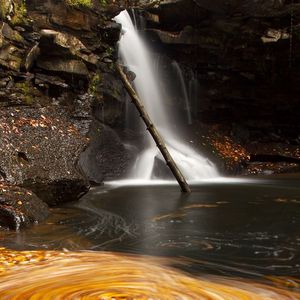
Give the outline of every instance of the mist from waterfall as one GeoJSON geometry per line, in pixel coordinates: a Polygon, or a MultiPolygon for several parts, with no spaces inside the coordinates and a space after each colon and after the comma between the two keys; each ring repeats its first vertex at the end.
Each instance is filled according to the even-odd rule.
{"type": "MultiPolygon", "coordinates": [[[[119,54],[121,62],[131,71],[135,73],[136,77],[133,83],[136,91],[143,102],[146,109],[153,121],[155,125],[163,137],[172,156],[186,179],[192,181],[206,178],[217,177],[218,173],[213,164],[207,159],[203,157],[189,146],[184,144],[172,125],[176,120],[172,119],[172,114],[166,106],[166,96],[163,96],[159,86],[159,72],[154,67],[154,61],[134,25],[128,12],[123,10],[114,20],[122,25],[122,32],[119,44],[119,54]]],[[[137,179],[150,180],[154,178],[154,167],[157,159],[163,160],[159,151],[152,139],[149,133],[146,134],[148,135],[146,148],[138,157],[129,177],[132,179],[137,179]]]]}

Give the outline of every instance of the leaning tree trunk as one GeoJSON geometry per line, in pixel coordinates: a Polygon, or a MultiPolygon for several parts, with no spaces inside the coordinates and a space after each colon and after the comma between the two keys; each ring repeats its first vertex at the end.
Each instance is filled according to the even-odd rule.
{"type": "Polygon", "coordinates": [[[174,176],[178,182],[183,192],[190,193],[191,190],[185,179],[169,152],[163,139],[154,125],[149,116],[145,108],[131,84],[126,75],[123,71],[119,64],[117,65],[117,69],[120,75],[125,87],[138,111],[139,111],[141,117],[146,125],[147,129],[150,133],[155,141],[157,146],[162,154],[168,166],[172,172],[174,176]]]}

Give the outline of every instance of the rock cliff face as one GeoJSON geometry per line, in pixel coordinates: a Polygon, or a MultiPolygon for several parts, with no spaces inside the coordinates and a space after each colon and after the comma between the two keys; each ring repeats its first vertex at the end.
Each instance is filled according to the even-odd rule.
{"type": "MultiPolygon", "coordinates": [[[[0,164],[0,181],[6,185],[6,191],[21,186],[33,191],[44,201],[53,206],[62,202],[75,200],[88,190],[90,176],[89,168],[94,165],[93,157],[88,157],[88,153],[101,152],[101,148],[89,152],[89,143],[88,132],[94,128],[93,122],[104,122],[109,125],[115,125],[122,111],[123,91],[115,73],[113,64],[116,57],[115,50],[121,28],[110,19],[122,9],[121,1],[117,4],[107,1],[89,1],[82,5],[80,1],[64,1],[50,0],[44,1],[0,0],[0,7],[0,140],[1,151],[0,164]],[[86,149],[85,159],[79,164],[80,155],[86,149]]],[[[17,216],[19,207],[16,203],[24,196],[13,193],[17,201],[11,201],[11,216],[17,216]]],[[[19,219],[12,217],[8,220],[4,212],[0,217],[2,226],[7,220],[8,227],[15,228],[19,227],[13,220],[19,219]]],[[[41,212],[41,218],[27,218],[25,224],[41,220],[47,215],[41,212]]],[[[109,163],[110,158],[98,154],[99,163],[109,163]]],[[[115,161],[111,168],[117,167],[119,162],[115,161]]]]}
{"type": "Polygon", "coordinates": [[[299,106],[300,70],[299,66],[300,52],[300,4],[296,1],[272,0],[261,0],[257,1],[237,0],[222,1],[218,0],[173,0],[161,1],[155,5],[148,4],[143,12],[147,22],[147,32],[158,52],[165,52],[165,69],[174,59],[178,62],[184,74],[186,82],[197,81],[199,92],[199,100],[192,107],[194,119],[200,121],[211,128],[221,136],[227,135],[230,140],[242,146],[247,154],[244,158],[245,163],[254,173],[270,168],[266,165],[279,164],[270,171],[280,172],[289,170],[299,170],[300,118],[299,106]]]}

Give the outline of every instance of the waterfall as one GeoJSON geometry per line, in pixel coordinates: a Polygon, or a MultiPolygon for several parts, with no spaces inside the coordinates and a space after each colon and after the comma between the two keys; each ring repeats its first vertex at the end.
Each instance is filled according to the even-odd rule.
{"type": "Polygon", "coordinates": [[[192,124],[192,120],[191,109],[190,103],[187,91],[186,84],[184,80],[183,74],[179,64],[175,61],[172,62],[172,67],[173,67],[179,79],[183,99],[185,103],[185,108],[187,117],[187,121],[190,126],[192,124]]]}
{"type": "MultiPolygon", "coordinates": [[[[151,118],[163,137],[167,145],[170,152],[181,171],[187,180],[195,180],[218,176],[218,172],[212,163],[207,159],[202,156],[189,146],[184,144],[172,126],[175,121],[172,117],[172,113],[166,107],[165,102],[166,98],[163,97],[158,84],[160,78],[159,73],[153,66],[154,62],[146,46],[135,28],[127,11],[122,11],[114,20],[122,25],[122,32],[119,44],[119,53],[120,59],[125,66],[136,74],[134,82],[134,86],[146,109],[151,118]]],[[[153,179],[155,161],[162,158],[149,133],[146,148],[138,157],[129,177],[133,179],[139,179],[148,180],[153,179]]]]}
{"type": "Polygon", "coordinates": [[[190,80],[189,81],[188,92],[189,90],[189,97],[192,109],[195,113],[196,116],[198,111],[199,91],[199,86],[198,81],[194,74],[192,74],[192,76],[190,80]]]}

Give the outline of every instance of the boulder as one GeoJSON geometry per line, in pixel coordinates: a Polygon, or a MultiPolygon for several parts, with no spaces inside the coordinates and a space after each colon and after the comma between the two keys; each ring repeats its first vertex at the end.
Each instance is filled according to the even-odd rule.
{"type": "Polygon", "coordinates": [[[13,11],[13,1],[11,0],[0,0],[0,15],[2,20],[7,18],[13,11]]]}
{"type": "Polygon", "coordinates": [[[44,220],[48,215],[48,206],[33,193],[32,191],[16,186],[0,183],[0,228],[18,230],[26,227],[40,222],[44,220]]]}
{"type": "Polygon", "coordinates": [[[25,54],[24,47],[25,42],[23,38],[18,31],[13,30],[7,23],[0,21],[0,65],[12,70],[16,71],[20,71],[23,63],[23,58],[25,54]]]}
{"type": "MultiPolygon", "coordinates": [[[[80,40],[74,36],[70,34],[48,29],[42,29],[41,32],[41,43],[44,43],[44,47],[47,52],[55,46],[57,47],[56,52],[58,54],[60,53],[59,49],[68,50],[68,54],[76,57],[83,60],[88,63],[93,64],[97,64],[99,57],[91,52],[90,50],[86,48],[80,40]]],[[[62,52],[65,54],[65,51],[62,52]]]]}
{"type": "Polygon", "coordinates": [[[80,75],[85,76],[89,75],[89,72],[84,62],[78,60],[70,59],[56,58],[58,59],[52,58],[51,59],[43,60],[38,60],[37,62],[37,66],[45,70],[63,73],[67,73],[76,75],[80,75]]]}
{"type": "Polygon", "coordinates": [[[114,130],[109,127],[102,124],[98,121],[94,121],[89,132],[90,143],[86,150],[81,154],[79,164],[80,168],[87,176],[90,181],[97,184],[101,183],[105,180],[114,180],[124,177],[130,166],[133,162],[134,157],[134,153],[128,149],[125,148],[118,135],[114,130]]]}
{"type": "Polygon", "coordinates": [[[0,165],[2,177],[2,181],[12,184],[31,188],[41,199],[50,205],[54,205],[63,202],[75,200],[77,199],[88,190],[88,183],[75,167],[81,153],[87,145],[87,140],[69,120],[68,115],[59,109],[54,107],[50,108],[24,107],[20,108],[16,107],[7,107],[1,110],[0,115],[0,165]]]}

